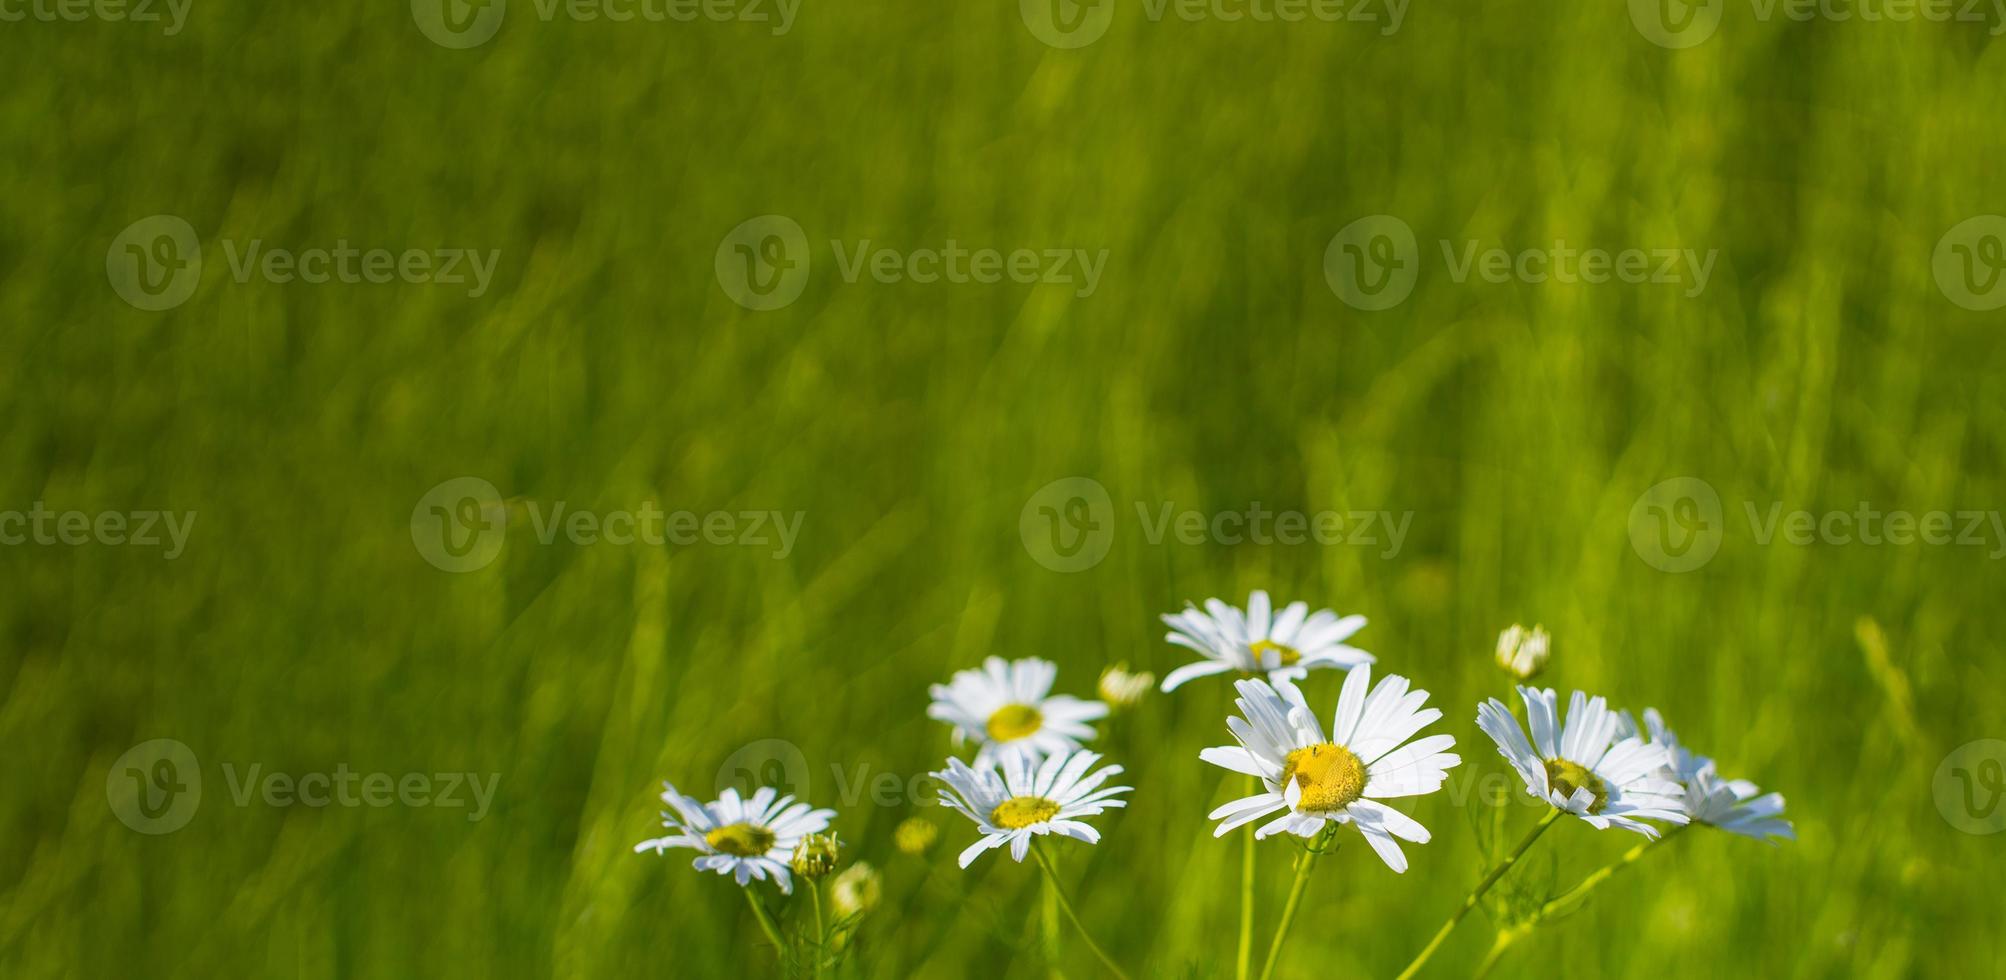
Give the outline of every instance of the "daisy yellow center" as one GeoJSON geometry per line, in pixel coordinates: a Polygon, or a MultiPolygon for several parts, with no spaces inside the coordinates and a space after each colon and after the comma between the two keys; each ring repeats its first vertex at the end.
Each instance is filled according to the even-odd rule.
{"type": "Polygon", "coordinates": [[[1299,651],[1292,647],[1264,639],[1251,644],[1250,650],[1257,664],[1265,663],[1265,655],[1272,651],[1278,654],[1278,664],[1285,667],[1294,665],[1300,661],[1301,656],[1299,651]]]}
{"type": "Polygon", "coordinates": [[[1035,796],[1019,796],[1004,801],[995,808],[991,815],[991,820],[997,827],[1007,830],[1017,830],[1048,820],[1057,814],[1060,808],[1059,804],[1047,798],[1035,796]]]}
{"type": "Polygon", "coordinates": [[[1544,762],[1550,786],[1564,798],[1571,797],[1579,788],[1587,788],[1593,794],[1593,802],[1589,808],[1589,813],[1599,813],[1607,803],[1608,789],[1603,780],[1586,767],[1569,760],[1556,758],[1544,762]]]}
{"type": "Polygon", "coordinates": [[[1301,789],[1299,809],[1306,811],[1329,811],[1340,810],[1361,798],[1367,776],[1366,768],[1359,758],[1347,748],[1330,743],[1321,743],[1291,751],[1285,758],[1282,780],[1284,787],[1292,780],[1301,789]]]}
{"type": "Polygon", "coordinates": [[[987,721],[987,731],[991,739],[998,741],[1010,741],[1031,735],[1040,730],[1043,718],[1042,713],[1033,706],[1021,704],[1009,704],[995,711],[987,721]]]}
{"type": "Polygon", "coordinates": [[[774,848],[776,837],[770,830],[747,823],[737,823],[719,827],[707,833],[705,839],[711,848],[722,853],[742,857],[760,856],[774,848]]]}

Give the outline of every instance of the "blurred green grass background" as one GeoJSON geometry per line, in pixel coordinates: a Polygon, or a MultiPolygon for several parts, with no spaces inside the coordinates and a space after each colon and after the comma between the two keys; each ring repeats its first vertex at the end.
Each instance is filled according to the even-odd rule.
{"type": "MultiPolygon", "coordinates": [[[[460,52],[428,42],[404,5],[197,3],[181,35],[107,22],[0,24],[0,508],[196,510],[186,555],[100,545],[0,547],[0,737],[12,747],[0,796],[0,973],[10,977],[765,976],[775,971],[729,883],[629,848],[655,832],[660,779],[705,796],[734,750],[768,737],[796,744],[851,853],[884,869],[886,900],[862,928],[863,976],[1044,976],[1032,934],[1036,871],[989,857],[964,874],[952,862],[972,833],[932,808],[848,800],[833,770],[915,776],[941,764],[948,736],[923,716],[927,685],[990,654],[1057,660],[1062,692],[1087,695],[1103,665],[1177,666],[1156,614],[1255,587],[1372,618],[1358,643],[1435,695],[1471,775],[1503,768],[1472,722],[1477,700],[1504,690],[1488,650],[1503,625],[1541,621],[1557,636],[1549,683],[1661,708],[1690,743],[1788,799],[1801,841],[1778,848],[1695,834],[1518,950],[1499,976],[1987,976],[2006,972],[1996,913],[2003,838],[1966,835],[1938,815],[1931,777],[1955,745],[2004,734],[1996,548],[1757,544],[1737,516],[1744,501],[1808,509],[1994,509],[2002,504],[2002,319],[1949,304],[1930,279],[1929,254],[1945,228],[2006,207],[2001,46],[1972,24],[1764,23],[1731,6],[1717,38],[1679,53],[1645,43],[1620,4],[1417,3],[1393,37],[1362,25],[1148,22],[1129,6],[1094,46],[1055,51],[1027,32],[1013,4],[808,3],[786,37],[756,25],[539,22],[521,0],[494,41],[460,52]],[[446,575],[412,548],[410,511],[431,486],[469,474],[546,507],[804,511],[797,548],[543,546],[519,526],[492,567],[446,575]],[[450,288],[232,282],[221,241],[502,250],[495,288],[475,301],[450,288]],[[1450,283],[1436,240],[1720,250],[1709,288],[1450,283]],[[892,246],[1086,247],[1111,253],[1102,287],[843,283],[826,243],[870,239],[892,246]],[[234,806],[222,764],[272,771],[499,772],[493,809],[234,806]],[[1132,508],[1245,509],[1412,511],[1403,548],[1148,543],[1132,508]],[[713,250],[734,225],[767,212],[799,221],[819,263],[800,301],[769,314],[733,306],[712,275],[713,250]],[[195,298],[165,314],[133,310],[106,284],[104,253],[121,228],[156,212],[188,219],[209,263],[195,298]],[[1370,314],[1340,304],[1322,278],[1323,247],[1350,220],[1399,214],[1420,236],[1423,274],[1406,304],[1370,314]],[[1638,559],[1626,526],[1636,495],[1675,475],[1706,479],[1728,504],[1729,534],[1705,569],[1672,576],[1638,559]],[[106,771],[126,748],[167,736],[200,756],[207,794],[189,825],[163,837],[131,832],[106,805],[106,771]],[[1041,485],[1075,475],[1105,484],[1122,523],[1106,561],[1075,575],[1040,567],[1018,539],[1019,511],[1041,485]],[[929,859],[896,853],[891,828],[917,812],[943,826],[929,859]],[[1886,667],[1877,672],[1854,635],[1863,616],[1886,633],[1886,667]]],[[[1232,790],[1195,753],[1224,739],[1225,684],[1213,678],[1115,720],[1101,741],[1139,788],[1098,847],[1064,850],[1086,920],[1138,976],[1231,975],[1238,851],[1202,818],[1232,790]]],[[[1397,877],[1356,846],[1318,868],[1283,975],[1391,976],[1481,872],[1467,818],[1445,793],[1410,808],[1437,835],[1397,877]]],[[[1631,844],[1567,824],[1542,845],[1562,884],[1631,844]]],[[[1467,975],[1489,940],[1481,915],[1466,923],[1428,975],[1467,975]]],[[[1280,908],[1288,850],[1263,847],[1264,914],[1280,908]]],[[[1062,967],[1088,977],[1095,964],[1069,939],[1062,967]]],[[[1336,674],[1306,687],[1328,706],[1336,674]]]]}

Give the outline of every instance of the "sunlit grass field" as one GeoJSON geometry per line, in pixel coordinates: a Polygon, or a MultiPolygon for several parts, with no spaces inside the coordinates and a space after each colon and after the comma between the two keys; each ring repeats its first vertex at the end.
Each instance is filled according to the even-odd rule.
{"type": "MultiPolygon", "coordinates": [[[[1997,910],[2006,836],[1967,834],[1942,810],[1946,755],[2006,732],[2002,536],[1971,545],[1761,541],[1747,511],[1993,511],[2006,506],[2006,313],[1959,306],[1931,274],[1939,237],[1968,217],[2006,212],[2005,50],[1983,24],[1762,21],[1730,2],[1716,37],[1684,51],[1647,42],[1621,3],[1416,2],[1390,37],[1372,24],[1187,21],[1121,3],[1104,38],[1072,51],[1041,43],[1012,3],[806,3],[785,35],[757,23],[544,20],[520,0],[491,41],[459,51],[429,41],[406,6],[196,0],[180,33],[123,21],[0,23],[0,511],[195,512],[184,551],[100,542],[0,546],[0,977],[687,977],[780,975],[736,886],[632,846],[658,834],[661,780],[708,799],[734,764],[791,774],[885,883],[844,971],[867,978],[1097,976],[1098,965],[1069,933],[1048,958],[1034,864],[953,861],[975,830],[931,801],[949,732],[924,716],[928,686],[991,655],[1055,660],[1059,691],[1087,697],[1109,663],[1163,674],[1191,658],[1163,642],[1158,614],[1256,588],[1371,618],[1355,642],[1432,694],[1465,762],[1446,790],[1405,807],[1435,834],[1396,876],[1353,839],[1316,869],[1279,976],[1392,977],[1482,874],[1476,781],[1507,770],[1473,720],[1478,700],[1510,690],[1489,652],[1500,628],[1542,622],[1556,639],[1545,683],[1661,709],[1690,744],[1787,799],[1799,840],[1776,847],[1696,830],[1603,887],[1586,910],[1521,942],[1497,977],[1980,977],[2006,974],[1997,910]],[[255,239],[268,247],[498,250],[492,288],[239,279],[228,257],[255,239]],[[1442,244],[1716,251],[1707,285],[1454,280],[1442,244]],[[1106,250],[1099,285],[844,280],[838,254],[873,247],[1106,250]],[[540,539],[532,518],[566,509],[800,514],[792,548],[540,539]],[[262,773],[494,774],[492,805],[305,805],[232,792],[252,765],[262,773]],[[1212,514],[1263,509],[1407,514],[1400,544],[1149,539],[1161,508],[1212,514]],[[131,223],[179,215],[200,235],[205,265],[193,297],[168,311],[137,310],[107,281],[107,250],[131,223]],[[718,243],[745,220],[772,213],[805,228],[814,268],[790,306],[749,311],[719,285],[718,243]],[[1355,309],[1325,279],[1325,247],[1349,222],[1396,214],[1420,240],[1413,294],[1388,310],[1355,309]],[[414,509],[435,485],[470,476],[506,497],[506,545],[484,568],[444,572],[413,542],[414,509]],[[1683,476],[1718,491],[1726,533],[1703,568],[1664,572],[1632,546],[1632,507],[1649,486],[1683,476]],[[167,737],[200,758],[200,810],[170,834],[131,830],[106,788],[128,748],[167,737]],[[1019,531],[1038,489],[1074,476],[1106,487],[1107,555],[1076,573],[1047,568],[1019,531]],[[898,852],[892,829],[919,814],[942,831],[925,857],[898,852]]],[[[1205,814],[1240,788],[1196,753],[1227,741],[1228,682],[1208,677],[1113,717],[1096,741],[1137,788],[1098,844],[1055,847],[1083,918],[1135,977],[1233,976],[1240,842],[1213,839],[1205,814]]],[[[1514,882],[1566,886],[1635,842],[1570,821],[1553,829],[1514,882]]],[[[1466,921],[1423,976],[1469,976],[1494,933],[1488,907],[1466,921]]],[[[1261,845],[1259,946],[1281,905],[1293,846],[1261,845]]],[[[1327,713],[1343,675],[1318,672],[1304,690],[1327,713]]]]}

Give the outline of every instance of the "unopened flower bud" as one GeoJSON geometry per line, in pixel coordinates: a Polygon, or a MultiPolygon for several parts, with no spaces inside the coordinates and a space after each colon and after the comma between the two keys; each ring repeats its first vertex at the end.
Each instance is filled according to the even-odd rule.
{"type": "Polygon", "coordinates": [[[811,834],[800,841],[792,855],[789,865],[795,873],[809,880],[817,880],[830,874],[835,868],[839,855],[839,841],[835,834],[811,834]]]}
{"type": "Polygon", "coordinates": [[[1146,672],[1130,673],[1125,662],[1106,668],[1099,679],[1099,692],[1103,700],[1113,709],[1125,709],[1134,707],[1153,689],[1156,679],[1154,673],[1146,672]]]}
{"type": "Polygon", "coordinates": [[[1514,624],[1499,635],[1496,650],[1496,661],[1501,668],[1521,682],[1529,680],[1542,672],[1550,656],[1550,638],[1540,625],[1528,631],[1521,625],[1514,624]]]}

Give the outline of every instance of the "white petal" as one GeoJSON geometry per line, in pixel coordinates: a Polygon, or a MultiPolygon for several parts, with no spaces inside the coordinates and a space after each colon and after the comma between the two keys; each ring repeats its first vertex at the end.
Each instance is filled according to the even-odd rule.
{"type": "Polygon", "coordinates": [[[990,834],[983,837],[962,851],[959,856],[958,863],[961,868],[967,868],[973,860],[986,850],[996,847],[1003,842],[1004,837],[994,834],[990,834]]]}
{"type": "Polygon", "coordinates": [[[1532,744],[1541,759],[1552,758],[1559,755],[1559,724],[1556,711],[1556,693],[1551,689],[1539,689],[1519,687],[1520,694],[1525,699],[1532,736],[1532,744]]]}
{"type": "Polygon", "coordinates": [[[1378,830],[1368,830],[1362,823],[1359,828],[1365,840],[1392,871],[1403,874],[1408,868],[1408,863],[1401,848],[1389,833],[1378,830]]]}
{"type": "Polygon", "coordinates": [[[1167,693],[1193,679],[1226,672],[1232,669],[1231,665],[1220,661],[1207,660],[1195,662],[1173,670],[1165,677],[1160,686],[1160,690],[1167,693]]]}
{"type": "Polygon", "coordinates": [[[1371,678],[1371,666],[1360,666],[1348,674],[1340,692],[1339,702],[1333,719],[1331,739],[1338,744],[1349,744],[1353,739],[1364,711],[1366,697],[1371,678]]]}
{"type": "Polygon", "coordinates": [[[1209,747],[1200,751],[1200,757],[1202,761],[1231,771],[1254,776],[1269,776],[1268,769],[1250,752],[1242,746],[1209,747]]]}
{"type": "Polygon", "coordinates": [[[1370,800],[1362,799],[1350,804],[1349,810],[1362,831],[1379,830],[1408,841],[1425,844],[1431,840],[1431,835],[1425,827],[1404,813],[1393,808],[1370,800]]]}
{"type": "Polygon", "coordinates": [[[1269,635],[1271,616],[1271,607],[1269,597],[1264,590],[1254,590],[1250,595],[1247,613],[1247,624],[1248,640],[1255,641],[1266,639],[1269,635]]]}

